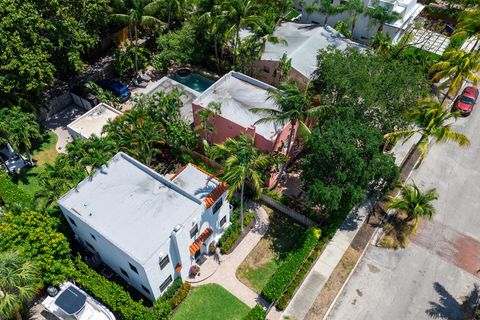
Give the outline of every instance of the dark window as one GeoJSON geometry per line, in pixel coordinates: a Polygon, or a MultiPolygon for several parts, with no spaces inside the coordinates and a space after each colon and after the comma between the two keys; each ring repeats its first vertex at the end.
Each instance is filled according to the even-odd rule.
{"type": "Polygon", "coordinates": [[[221,198],[214,204],[213,209],[213,214],[216,214],[223,204],[223,198],[221,198]]]}
{"type": "Polygon", "coordinates": [[[161,259],[160,264],[160,268],[163,270],[166,265],[168,265],[169,261],[169,257],[167,254],[165,257],[161,259]]]}
{"type": "Polygon", "coordinates": [[[94,251],[97,251],[95,249],[89,242],[85,241],[86,245],[91,249],[94,251]]]}
{"type": "Polygon", "coordinates": [[[96,237],[92,234],[90,234],[93,239],[96,240],[96,237]]]}
{"type": "Polygon", "coordinates": [[[136,273],[138,274],[138,272],[137,268],[130,263],[129,262],[130,269],[136,273]]]}
{"type": "Polygon", "coordinates": [[[142,286],[142,288],[146,293],[150,294],[150,292],[146,287],[142,285],[141,288],[142,286]]]}
{"type": "Polygon", "coordinates": [[[172,277],[171,275],[161,284],[160,289],[160,291],[163,292],[169,285],[172,281],[172,277]]]}
{"type": "Polygon", "coordinates": [[[198,232],[198,224],[196,224],[190,231],[190,237],[193,238],[198,232]]]}
{"type": "Polygon", "coordinates": [[[128,274],[124,269],[120,268],[121,273],[127,277],[128,278],[129,278],[128,274]]]}
{"type": "Polygon", "coordinates": [[[226,222],[226,216],[225,216],[221,219],[220,223],[220,227],[222,227],[226,222]]]}
{"type": "Polygon", "coordinates": [[[73,224],[75,226],[77,226],[74,220],[70,217],[68,217],[68,218],[72,225],[73,224]]]}
{"type": "Polygon", "coordinates": [[[270,73],[270,71],[268,67],[266,65],[265,67],[264,65],[263,70],[265,73],[270,73]]]}

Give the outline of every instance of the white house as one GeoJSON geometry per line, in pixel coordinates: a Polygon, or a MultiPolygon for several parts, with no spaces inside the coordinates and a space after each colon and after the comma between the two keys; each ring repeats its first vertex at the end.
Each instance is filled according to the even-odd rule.
{"type": "MultiPolygon", "coordinates": [[[[394,43],[398,42],[408,28],[414,21],[414,20],[420,13],[424,7],[422,4],[417,3],[417,0],[363,0],[365,12],[369,8],[374,8],[378,6],[382,6],[390,12],[397,12],[401,18],[393,22],[384,24],[383,29],[384,35],[389,35],[394,43]]],[[[375,20],[364,13],[357,16],[355,27],[353,33],[353,38],[359,40],[366,40],[374,37],[379,27],[375,20]]],[[[316,12],[309,14],[306,12],[305,7],[316,3],[316,0],[307,0],[303,1],[295,0],[295,7],[302,12],[301,23],[314,23],[323,25],[325,21],[325,15],[320,12],[316,12]]],[[[346,21],[351,24],[352,12],[346,11],[343,13],[328,17],[327,25],[334,26],[340,20],[346,21]]],[[[333,5],[339,5],[349,0],[332,0],[333,5]]]]}
{"type": "Polygon", "coordinates": [[[194,165],[188,164],[170,180],[166,178],[121,151],[113,157],[108,163],[63,196],[58,203],[62,211],[80,243],[93,253],[131,285],[151,300],[158,298],[175,278],[187,279],[190,267],[201,254],[207,252],[209,244],[218,239],[229,224],[230,216],[230,206],[226,198],[228,186],[194,165]]]}
{"type": "Polygon", "coordinates": [[[318,51],[330,47],[341,50],[352,47],[363,50],[365,47],[346,38],[336,30],[329,26],[322,26],[314,24],[301,24],[290,22],[284,22],[276,28],[273,35],[285,41],[274,43],[268,41],[260,60],[255,65],[255,76],[259,79],[268,83],[274,82],[274,73],[278,66],[280,60],[284,54],[291,60],[292,69],[289,77],[300,84],[306,84],[317,67],[317,59],[318,51]]]}
{"type": "Polygon", "coordinates": [[[115,109],[108,105],[104,103],[100,103],[72,122],[67,125],[67,129],[70,134],[73,138],[77,138],[88,139],[91,135],[102,136],[103,134],[103,127],[110,121],[123,114],[121,111],[115,109]]]}

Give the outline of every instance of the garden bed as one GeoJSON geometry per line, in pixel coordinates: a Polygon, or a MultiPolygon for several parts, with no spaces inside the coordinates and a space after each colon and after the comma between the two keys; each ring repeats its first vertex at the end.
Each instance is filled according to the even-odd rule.
{"type": "Polygon", "coordinates": [[[231,224],[224,232],[221,238],[219,239],[218,246],[223,254],[228,254],[232,252],[249,232],[255,225],[256,221],[254,211],[248,211],[244,213],[244,226],[243,233],[241,232],[240,221],[240,216],[239,209],[235,209],[231,216],[231,224]]]}

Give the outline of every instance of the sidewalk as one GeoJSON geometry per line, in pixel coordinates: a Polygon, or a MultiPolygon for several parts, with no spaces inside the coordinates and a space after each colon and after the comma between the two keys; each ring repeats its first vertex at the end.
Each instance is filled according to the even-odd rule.
{"type": "Polygon", "coordinates": [[[271,320],[277,320],[287,316],[292,317],[299,320],[304,318],[313,304],[315,300],[320,293],[328,279],[339,262],[363,223],[372,207],[372,204],[368,202],[361,207],[351,212],[330,241],[321,255],[306,277],[304,281],[297,291],[293,298],[281,316],[274,308],[269,313],[267,318],[271,320]]]}
{"type": "Polygon", "coordinates": [[[258,303],[265,306],[269,306],[264,300],[260,298],[258,294],[239,281],[236,276],[236,271],[238,267],[257,244],[263,236],[267,230],[269,222],[267,213],[265,211],[261,206],[256,205],[254,208],[256,215],[256,224],[235,249],[230,254],[220,256],[220,264],[215,273],[203,281],[192,283],[192,286],[198,286],[210,283],[215,283],[220,285],[237,297],[247,305],[252,308],[258,303]]]}

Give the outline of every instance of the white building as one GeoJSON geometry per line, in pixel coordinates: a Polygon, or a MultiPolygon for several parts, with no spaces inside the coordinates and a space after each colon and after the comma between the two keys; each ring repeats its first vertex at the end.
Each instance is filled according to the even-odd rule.
{"type": "Polygon", "coordinates": [[[123,114],[123,113],[115,109],[104,103],[101,103],[96,106],[69,124],[67,126],[68,131],[73,138],[78,138],[87,139],[93,135],[99,136],[99,137],[103,135],[103,127],[110,121],[123,114]]]}
{"type": "Polygon", "coordinates": [[[229,225],[230,215],[230,206],[226,198],[228,186],[192,164],[186,166],[170,180],[120,151],[108,163],[63,196],[58,203],[76,236],[81,243],[130,284],[151,300],[158,298],[175,278],[187,279],[190,267],[201,254],[207,252],[210,243],[217,241],[224,230],[229,225]]]}
{"type": "MultiPolygon", "coordinates": [[[[400,40],[403,34],[422,10],[424,6],[418,3],[417,0],[363,0],[365,12],[369,8],[374,8],[378,6],[382,6],[390,12],[396,12],[402,17],[391,23],[384,24],[383,29],[383,34],[391,37],[393,44],[400,40]]],[[[379,27],[375,20],[364,13],[357,16],[355,27],[353,33],[353,38],[359,40],[366,40],[374,37],[379,27]]],[[[325,21],[325,15],[319,12],[308,14],[302,5],[302,1],[295,0],[295,7],[302,12],[301,23],[314,23],[323,25],[325,21]]],[[[340,14],[328,17],[328,25],[333,26],[340,20],[346,21],[351,24],[351,18],[352,12],[346,11],[340,14]]],[[[340,5],[348,0],[332,0],[333,5],[340,5]]],[[[305,0],[305,5],[310,5],[317,0],[305,0]]]]}

